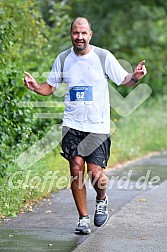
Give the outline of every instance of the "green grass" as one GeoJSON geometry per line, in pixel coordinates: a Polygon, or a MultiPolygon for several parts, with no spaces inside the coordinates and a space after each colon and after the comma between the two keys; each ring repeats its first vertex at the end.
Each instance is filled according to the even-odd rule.
{"type": "Polygon", "coordinates": [[[61,189],[69,187],[69,181],[70,175],[69,173],[68,162],[59,155],[54,152],[56,151],[52,151],[38,162],[28,169],[21,170],[17,167],[9,167],[5,178],[1,179],[0,184],[0,217],[9,216],[16,216],[17,213],[21,211],[31,211],[32,205],[36,202],[43,197],[49,196],[51,192],[55,192],[59,189],[61,189]]]}
{"type": "MultiPolygon", "coordinates": [[[[22,170],[16,166],[9,166],[8,168],[6,177],[0,180],[0,217],[9,216],[16,216],[17,213],[21,211],[31,211],[31,205],[43,197],[48,196],[52,192],[56,192],[57,190],[69,187],[70,177],[68,162],[60,156],[59,150],[54,150],[41,159],[41,160],[28,169],[22,170]]],[[[155,98],[150,98],[141,105],[136,111],[126,118],[119,118],[114,112],[111,118],[118,117],[115,121],[116,126],[116,130],[112,136],[112,143],[111,154],[108,167],[136,158],[140,157],[151,152],[167,149],[167,136],[166,132],[167,126],[167,118],[166,114],[167,108],[167,96],[155,98]]]]}
{"type": "Polygon", "coordinates": [[[156,98],[150,98],[146,101],[135,111],[129,116],[125,118],[119,118],[116,124],[116,130],[112,136],[112,141],[111,156],[109,162],[109,166],[122,162],[136,158],[140,157],[148,153],[156,151],[165,150],[167,149],[167,136],[166,132],[167,126],[167,118],[166,114],[167,108],[167,96],[164,96],[156,98]]]}

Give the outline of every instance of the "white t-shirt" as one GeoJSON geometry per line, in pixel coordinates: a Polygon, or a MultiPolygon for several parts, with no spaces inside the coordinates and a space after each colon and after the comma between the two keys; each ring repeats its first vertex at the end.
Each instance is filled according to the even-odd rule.
{"type": "MultiPolygon", "coordinates": [[[[71,128],[86,132],[98,133],[103,134],[110,134],[110,105],[109,98],[108,81],[104,74],[101,62],[98,55],[94,51],[95,46],[92,46],[91,50],[88,54],[81,56],[77,56],[72,47],[70,52],[67,56],[64,63],[63,74],[63,79],[61,73],[61,66],[59,54],[56,58],[51,71],[48,78],[46,82],[57,89],[59,88],[61,83],[64,82],[66,85],[65,104],[65,108],[63,120],[63,126],[67,126],[71,128]]],[[[106,51],[107,53],[105,63],[105,71],[108,76],[110,80],[119,85],[123,82],[125,78],[128,74],[122,67],[112,53],[106,51]]]]}

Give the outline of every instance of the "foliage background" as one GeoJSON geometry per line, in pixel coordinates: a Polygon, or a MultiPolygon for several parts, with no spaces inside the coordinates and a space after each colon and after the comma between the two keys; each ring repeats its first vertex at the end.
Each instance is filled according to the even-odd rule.
{"type": "MultiPolygon", "coordinates": [[[[0,109],[1,113],[0,120],[0,130],[1,134],[0,145],[0,154],[1,158],[0,165],[0,186],[4,183],[4,179],[8,177],[9,173],[20,169],[16,163],[17,156],[47,133],[50,128],[56,122],[56,119],[35,120],[33,117],[34,112],[48,112],[48,108],[19,107],[19,102],[36,101],[58,101],[62,99],[53,95],[49,97],[41,97],[27,90],[23,85],[24,71],[39,73],[38,81],[43,82],[46,78],[41,73],[49,72],[53,62],[58,53],[70,46],[69,30],[71,22],[76,16],[84,16],[88,18],[92,24],[94,35],[92,39],[92,44],[108,49],[119,59],[123,59],[131,63],[133,67],[141,60],[145,59],[148,73],[144,79],[145,83],[149,84],[153,91],[152,96],[154,99],[154,108],[157,101],[162,106],[166,103],[166,99],[160,98],[167,93],[166,79],[167,75],[167,66],[166,62],[167,56],[167,14],[167,2],[163,0],[157,0],[141,1],[135,0],[131,1],[121,0],[107,0],[101,1],[75,0],[14,0],[0,0],[0,7],[0,109]]],[[[167,147],[164,143],[153,146],[144,151],[152,151],[166,148],[167,147]]],[[[131,89],[118,87],[118,91],[126,96],[131,89]]],[[[112,110],[112,118],[119,122],[119,116],[112,110]]],[[[60,108],[49,108],[49,112],[61,112],[60,108]]],[[[147,114],[155,112],[152,110],[145,110],[147,114]]],[[[119,140],[121,144],[121,134],[115,141],[119,140]]],[[[163,117],[162,120],[159,124],[163,125],[163,117]]],[[[56,155],[57,151],[56,149],[53,154],[56,155]]],[[[161,112],[164,118],[164,111],[161,112]]],[[[158,128],[158,132],[162,130],[158,128]]],[[[115,151],[118,152],[116,147],[115,151]]]]}

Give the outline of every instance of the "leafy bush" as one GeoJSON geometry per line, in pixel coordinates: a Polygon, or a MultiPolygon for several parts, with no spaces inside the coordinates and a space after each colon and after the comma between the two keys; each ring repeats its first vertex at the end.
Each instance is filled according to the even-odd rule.
{"type": "Polygon", "coordinates": [[[42,112],[42,108],[22,108],[18,105],[20,101],[39,101],[37,100],[48,101],[54,97],[40,97],[26,89],[23,85],[23,73],[25,70],[31,73],[36,71],[39,75],[38,81],[41,82],[45,79],[41,76],[43,72],[49,72],[56,55],[64,41],[64,46],[67,46],[67,36],[68,26],[66,25],[69,21],[68,14],[65,13],[66,5],[62,2],[52,4],[53,12],[49,14],[49,18],[56,27],[56,30],[45,23],[40,14],[38,1],[34,0],[25,1],[19,0],[14,1],[10,0],[8,1],[2,0],[0,3],[0,40],[1,46],[0,51],[1,55],[0,60],[0,102],[1,116],[0,120],[1,142],[0,152],[1,158],[0,176],[5,176],[5,172],[8,165],[14,164],[16,157],[41,137],[44,136],[50,127],[56,121],[52,120],[33,120],[33,112],[42,112]],[[63,34],[61,33],[61,29],[63,29],[63,34]]]}

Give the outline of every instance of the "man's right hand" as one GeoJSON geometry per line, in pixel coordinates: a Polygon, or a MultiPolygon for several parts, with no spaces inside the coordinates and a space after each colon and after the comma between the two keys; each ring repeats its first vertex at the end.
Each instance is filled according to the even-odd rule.
{"type": "Polygon", "coordinates": [[[28,72],[24,72],[25,76],[26,75],[24,79],[24,83],[27,88],[33,91],[36,91],[39,85],[36,81],[32,76],[32,74],[31,76],[28,72]]]}

